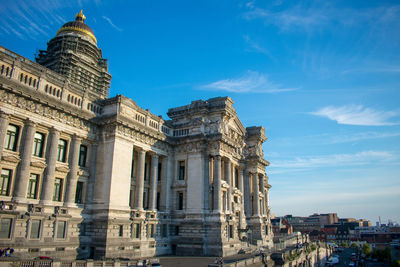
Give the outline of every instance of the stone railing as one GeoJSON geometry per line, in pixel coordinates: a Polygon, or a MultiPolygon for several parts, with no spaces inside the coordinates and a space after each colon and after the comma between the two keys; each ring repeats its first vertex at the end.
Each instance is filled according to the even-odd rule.
{"type": "MultiPolygon", "coordinates": [[[[142,266],[142,260],[117,260],[119,259],[102,261],[84,260],[67,261],[65,260],[49,260],[45,259],[41,260],[23,260],[15,259],[11,257],[5,258],[0,258],[0,267],[119,267],[138,266],[142,266]]],[[[158,262],[158,259],[151,259],[150,262],[158,262]]]]}

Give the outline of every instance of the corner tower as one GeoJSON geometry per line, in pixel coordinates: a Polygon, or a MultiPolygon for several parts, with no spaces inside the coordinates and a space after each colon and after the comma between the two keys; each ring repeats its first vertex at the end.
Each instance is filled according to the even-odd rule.
{"type": "Polygon", "coordinates": [[[71,21],[64,24],[57,32],[56,36],[47,43],[47,50],[40,50],[39,54],[36,58],[36,62],[66,77],[70,81],[83,87],[83,90],[93,93],[99,98],[103,99],[108,97],[111,79],[111,75],[108,72],[108,64],[107,59],[102,58],[102,51],[97,46],[97,40],[92,29],[84,22],[86,18],[81,10],[75,17],[75,21],[71,21]]]}

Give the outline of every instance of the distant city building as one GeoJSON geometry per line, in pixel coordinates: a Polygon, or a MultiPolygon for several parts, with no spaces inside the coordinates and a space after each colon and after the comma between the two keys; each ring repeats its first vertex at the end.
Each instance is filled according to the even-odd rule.
{"type": "Polygon", "coordinates": [[[108,97],[111,77],[94,33],[85,23],[85,16],[80,11],[74,21],[64,24],[49,42],[46,50],[40,51],[35,63],[0,46],[0,163],[1,171],[0,194],[0,247],[13,247],[16,256],[31,258],[43,256],[62,258],[88,257],[96,259],[118,257],[136,258],[167,254],[186,255],[230,255],[251,244],[259,247],[273,246],[273,233],[270,221],[269,184],[265,169],[270,164],[264,158],[262,145],[267,139],[263,127],[244,127],[236,114],[231,97],[222,97],[194,101],[187,105],[168,109],[169,121],[139,107],[133,100],[123,96],[108,97]]]}

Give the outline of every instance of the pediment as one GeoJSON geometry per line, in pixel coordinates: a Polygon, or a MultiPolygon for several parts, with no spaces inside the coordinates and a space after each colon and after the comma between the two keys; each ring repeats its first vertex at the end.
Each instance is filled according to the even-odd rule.
{"type": "Polygon", "coordinates": [[[7,155],[3,155],[2,158],[3,161],[7,161],[13,163],[17,163],[21,160],[20,159],[18,156],[14,155],[13,155],[5,154],[7,155]]]}
{"type": "Polygon", "coordinates": [[[30,165],[33,167],[45,169],[43,168],[47,167],[47,164],[45,162],[41,161],[31,161],[30,165]]]}
{"type": "Polygon", "coordinates": [[[64,166],[57,166],[56,169],[56,171],[64,173],[68,173],[70,170],[68,167],[64,166]]]}

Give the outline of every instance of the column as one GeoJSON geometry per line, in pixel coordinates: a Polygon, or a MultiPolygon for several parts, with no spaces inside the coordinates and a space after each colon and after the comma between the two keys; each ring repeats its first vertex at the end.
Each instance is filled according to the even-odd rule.
{"type": "Polygon", "coordinates": [[[66,190],[64,202],[65,202],[65,206],[74,206],[75,204],[75,200],[76,188],[78,177],[77,173],[79,168],[78,165],[79,156],[81,141],[83,139],[79,138],[76,134],[72,137],[72,141],[70,146],[69,161],[69,165],[70,171],[67,177],[66,186],[66,190]]]}
{"type": "Polygon", "coordinates": [[[241,166],[239,168],[239,187],[242,194],[241,199],[241,203],[240,216],[241,218],[240,225],[241,223],[240,227],[243,228],[244,228],[245,222],[245,211],[244,204],[245,200],[244,189],[244,168],[245,167],[241,166]]]}
{"type": "Polygon", "coordinates": [[[230,213],[231,211],[231,207],[232,203],[231,194],[232,190],[231,189],[232,185],[231,176],[231,163],[229,158],[227,158],[225,162],[225,177],[227,182],[229,186],[227,192],[227,209],[230,213]]]}
{"type": "Polygon", "coordinates": [[[167,176],[168,168],[167,169],[168,163],[168,157],[164,157],[158,159],[160,160],[162,165],[161,174],[161,183],[160,202],[160,210],[162,211],[166,211],[168,206],[167,204],[168,184],[167,176]]]}
{"type": "Polygon", "coordinates": [[[8,123],[8,115],[2,111],[0,109],[0,162],[2,159],[2,154],[4,147],[4,139],[6,135],[8,123]]]}
{"type": "Polygon", "coordinates": [[[19,165],[17,169],[15,185],[13,195],[13,200],[17,202],[26,200],[26,198],[30,168],[33,147],[33,143],[35,131],[35,124],[28,119],[25,123],[24,127],[24,131],[21,146],[21,160],[19,165]]]}
{"type": "Polygon", "coordinates": [[[146,151],[142,149],[140,149],[138,153],[138,171],[136,177],[136,204],[135,208],[139,210],[143,210],[143,197],[144,185],[145,159],[146,151]]]}
{"type": "Polygon", "coordinates": [[[152,157],[151,166],[151,178],[150,183],[151,188],[150,197],[150,202],[149,209],[154,211],[155,209],[156,211],[156,204],[157,190],[157,186],[158,180],[157,182],[158,170],[158,155],[154,154],[152,157]]]}
{"type": "Polygon", "coordinates": [[[55,176],[54,178],[55,173],[55,169],[57,158],[57,153],[59,136],[59,132],[53,127],[50,132],[48,143],[48,148],[46,152],[46,158],[47,166],[44,174],[42,186],[41,199],[40,203],[44,204],[51,204],[53,195],[55,176]]]}
{"type": "Polygon", "coordinates": [[[220,212],[221,210],[221,164],[221,156],[218,155],[214,157],[214,208],[216,212],[220,212]]]}
{"type": "Polygon", "coordinates": [[[88,150],[88,159],[87,159],[89,170],[89,174],[88,185],[86,185],[86,189],[87,189],[85,196],[85,202],[88,203],[92,203],[93,205],[94,197],[94,188],[96,173],[96,166],[98,151],[98,144],[94,143],[93,145],[93,143],[89,145],[88,150]]]}
{"type": "Polygon", "coordinates": [[[259,175],[259,179],[261,179],[260,187],[262,188],[259,189],[262,194],[263,194],[264,198],[262,206],[260,208],[261,214],[265,215],[265,189],[264,180],[264,176],[265,175],[261,174],[259,175]]]}
{"type": "Polygon", "coordinates": [[[253,206],[254,210],[253,211],[253,215],[258,216],[259,214],[260,209],[259,204],[259,189],[258,178],[258,174],[256,173],[251,173],[250,175],[252,176],[253,182],[253,206]]]}

